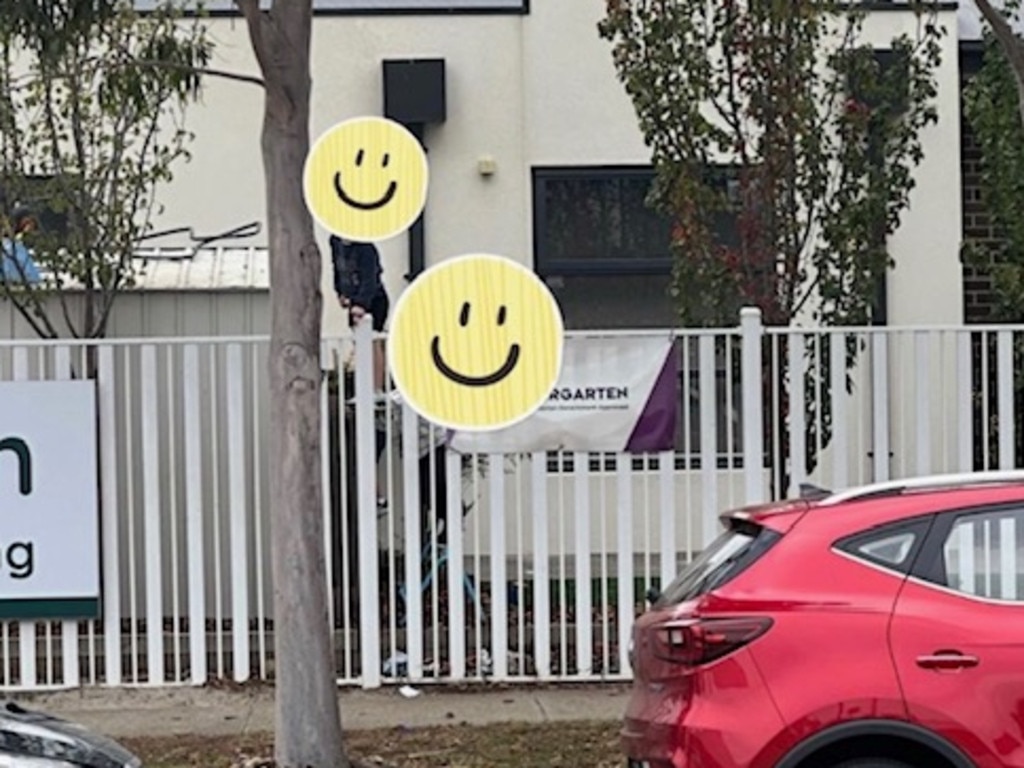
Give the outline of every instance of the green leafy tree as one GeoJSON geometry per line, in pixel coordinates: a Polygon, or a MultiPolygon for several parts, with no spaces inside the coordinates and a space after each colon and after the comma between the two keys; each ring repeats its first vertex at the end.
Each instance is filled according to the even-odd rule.
{"type": "MultiPolygon", "coordinates": [[[[993,279],[996,319],[1014,322],[1024,320],[1024,222],[1020,215],[1024,200],[1024,128],[1018,108],[1020,102],[1017,80],[1003,41],[990,28],[985,34],[982,66],[966,85],[964,97],[964,112],[981,150],[981,199],[997,231],[997,239],[965,244],[965,259],[990,271],[993,279]]],[[[1004,9],[1008,19],[1015,19],[1019,10],[1019,2],[1014,1],[1004,9]]]]}
{"type": "Polygon", "coordinates": [[[599,30],[612,43],[615,65],[636,110],[645,141],[651,149],[657,179],[649,201],[674,219],[675,274],[673,288],[684,323],[702,325],[733,323],[741,305],[758,305],[769,323],[788,324],[804,310],[823,324],[868,322],[879,278],[891,264],[885,237],[896,229],[914,183],[912,169],[923,158],[919,131],[936,120],[934,67],[939,63],[941,30],[930,11],[918,5],[919,35],[896,37],[885,61],[861,37],[864,14],[853,5],[814,0],[768,0],[761,2],[682,0],[607,0],[607,14],[599,30]]]}
{"type": "Polygon", "coordinates": [[[995,5],[987,0],[975,0],[975,4],[987,24],[991,42],[998,46],[1009,69],[1016,95],[1015,104],[1020,122],[1024,125],[1024,39],[1014,31],[1013,22],[1017,18],[1021,5],[1020,0],[1006,0],[1000,5],[995,5]]]}
{"type": "MultiPolygon", "coordinates": [[[[987,21],[981,67],[964,87],[964,115],[981,149],[980,174],[981,201],[994,229],[990,240],[964,242],[964,261],[988,272],[992,279],[994,321],[1017,323],[1024,321],[1024,226],[1020,214],[1024,201],[1024,124],[1021,117],[1020,77],[1015,59],[1023,42],[1012,26],[1020,21],[1020,0],[1011,0],[996,11],[990,7],[984,15],[987,21]],[[993,25],[992,13],[999,19],[993,25]]],[[[974,382],[975,467],[986,468],[984,447],[986,438],[989,467],[999,464],[999,420],[995,412],[997,372],[995,338],[973,338],[974,382]],[[988,375],[988,398],[983,396],[984,377],[981,373],[986,366],[988,375]]],[[[1018,374],[1014,383],[1016,408],[1024,407],[1024,379],[1018,374]]],[[[1014,344],[1014,369],[1019,371],[1024,360],[1024,346],[1017,339],[1014,344]]],[[[1018,428],[1015,432],[1015,456],[1024,456],[1024,433],[1018,428]]]]}
{"type": "MultiPolygon", "coordinates": [[[[25,235],[45,276],[41,284],[26,283],[16,268],[2,289],[42,336],[57,336],[58,324],[47,314],[46,297],[58,295],[66,323],[77,337],[101,336],[117,291],[131,284],[134,274],[131,259],[135,244],[149,231],[158,186],[171,180],[172,164],[186,156],[190,134],[182,127],[186,107],[198,94],[201,75],[213,75],[258,85],[265,90],[263,141],[273,290],[270,373],[271,421],[271,475],[276,683],[276,764],[282,768],[344,768],[350,764],[343,747],[327,603],[322,526],[323,499],[320,472],[320,254],[302,192],[301,171],[309,148],[311,0],[275,0],[267,11],[255,0],[238,0],[263,79],[209,68],[211,47],[201,22],[182,19],[183,2],[173,2],[146,16],[134,12],[131,0],[42,0],[0,4],[0,189],[10,201],[41,200],[52,214],[51,223],[25,235]],[[76,323],[67,294],[84,287],[84,313],[76,323]]],[[[12,224],[7,230],[8,244],[17,235],[12,224]]]]}
{"type": "MultiPolygon", "coordinates": [[[[931,7],[914,3],[918,34],[897,36],[883,52],[863,41],[864,11],[853,4],[814,0],[766,0],[760,2],[685,0],[607,0],[607,12],[598,30],[610,42],[617,73],[633,103],[645,142],[651,149],[656,178],[647,202],[671,218],[674,266],[671,290],[685,326],[732,326],[742,306],[759,306],[768,325],[787,325],[803,317],[828,326],[871,323],[880,281],[892,264],[887,245],[914,188],[913,169],[923,158],[920,130],[937,120],[935,70],[940,60],[942,30],[931,7]]],[[[826,336],[809,350],[805,422],[808,426],[806,465],[811,470],[831,436],[830,341],[826,336]]],[[[763,378],[781,394],[778,410],[766,416],[766,436],[785,431],[795,404],[788,402],[786,343],[772,349],[782,356],[767,363],[779,376],[763,378]]],[[[786,447],[774,474],[777,493],[789,488],[786,447]]],[[[853,364],[857,349],[851,344],[846,349],[847,368],[853,364]]]]}
{"type": "Polygon", "coordinates": [[[82,338],[103,337],[117,292],[131,285],[136,275],[132,257],[137,241],[150,231],[158,186],[171,180],[174,163],[186,158],[190,135],[183,126],[186,106],[198,96],[201,74],[212,50],[200,19],[185,21],[172,3],[146,15],[136,12],[130,0],[39,0],[3,3],[0,15],[0,200],[5,264],[0,289],[39,336],[53,338],[67,334],[82,338]],[[27,261],[14,255],[19,243],[29,249],[40,276],[36,281],[27,261]]]}

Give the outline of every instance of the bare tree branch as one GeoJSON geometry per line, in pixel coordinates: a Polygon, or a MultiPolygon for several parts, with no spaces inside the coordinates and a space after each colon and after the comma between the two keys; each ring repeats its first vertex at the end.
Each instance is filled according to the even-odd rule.
{"type": "Polygon", "coordinates": [[[259,77],[208,67],[194,67],[173,62],[147,59],[132,61],[130,66],[142,66],[155,68],[174,69],[191,72],[200,75],[215,77],[240,82],[252,84],[261,87],[265,87],[265,81],[259,77]]]}

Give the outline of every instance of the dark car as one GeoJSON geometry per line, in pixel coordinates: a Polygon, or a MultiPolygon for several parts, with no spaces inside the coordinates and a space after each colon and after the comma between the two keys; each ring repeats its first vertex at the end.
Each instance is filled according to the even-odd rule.
{"type": "Polygon", "coordinates": [[[0,768],[140,768],[141,760],[113,741],[73,723],[41,713],[27,710],[10,701],[0,704],[0,768]]]}

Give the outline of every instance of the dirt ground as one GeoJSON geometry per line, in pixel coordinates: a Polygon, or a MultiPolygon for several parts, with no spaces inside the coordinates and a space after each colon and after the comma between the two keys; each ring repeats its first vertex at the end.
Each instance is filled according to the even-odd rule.
{"type": "MultiPolygon", "coordinates": [[[[346,748],[354,765],[366,768],[622,768],[625,761],[618,748],[617,736],[619,722],[563,722],[539,724],[505,724],[486,726],[457,725],[415,729],[401,728],[346,732],[346,748]]],[[[272,737],[266,733],[237,740],[218,738],[180,737],[153,739],[126,739],[121,742],[141,757],[147,768],[271,768],[272,737]]]]}

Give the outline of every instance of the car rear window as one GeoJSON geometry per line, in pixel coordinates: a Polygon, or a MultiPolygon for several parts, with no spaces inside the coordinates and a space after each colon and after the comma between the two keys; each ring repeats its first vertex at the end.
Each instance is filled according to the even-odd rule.
{"type": "Polygon", "coordinates": [[[782,537],[779,533],[747,521],[729,520],[730,527],[717,538],[692,561],[661,594],[655,603],[655,607],[664,607],[694,599],[724,585],[748,568],[782,537]]]}
{"type": "Polygon", "coordinates": [[[870,563],[904,574],[909,572],[917,552],[929,530],[931,523],[931,515],[925,517],[886,525],[853,535],[837,542],[837,547],[848,554],[870,563]]]}

